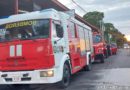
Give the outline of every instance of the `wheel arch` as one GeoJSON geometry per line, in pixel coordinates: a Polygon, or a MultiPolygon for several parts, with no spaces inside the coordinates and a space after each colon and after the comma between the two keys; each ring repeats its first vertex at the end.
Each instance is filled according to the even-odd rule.
{"type": "Polygon", "coordinates": [[[87,52],[87,65],[89,65],[91,56],[91,52],[87,52]]]}
{"type": "Polygon", "coordinates": [[[59,75],[60,80],[62,80],[63,72],[64,64],[67,64],[68,65],[70,69],[70,73],[72,73],[71,65],[70,60],[70,56],[67,54],[65,55],[64,56],[61,60],[59,68],[61,69],[59,69],[60,71],[60,77],[59,75]]]}

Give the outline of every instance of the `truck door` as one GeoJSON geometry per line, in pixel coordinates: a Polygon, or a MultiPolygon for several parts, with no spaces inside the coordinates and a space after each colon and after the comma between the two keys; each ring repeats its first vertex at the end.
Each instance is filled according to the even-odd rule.
{"type": "Polygon", "coordinates": [[[66,49],[64,35],[64,30],[62,25],[60,21],[52,21],[52,40],[53,48],[54,52],[53,50],[54,53],[55,63],[56,66],[60,65],[60,63],[63,58],[63,57],[66,53],[66,49]]]}

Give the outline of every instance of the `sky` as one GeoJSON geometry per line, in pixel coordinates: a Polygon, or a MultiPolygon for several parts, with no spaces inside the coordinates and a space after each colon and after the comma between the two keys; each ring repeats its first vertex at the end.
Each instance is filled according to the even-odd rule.
{"type": "Polygon", "coordinates": [[[66,6],[71,9],[75,9],[77,14],[80,14],[78,15],[82,16],[88,12],[95,11],[105,12],[104,13],[105,16],[104,21],[106,23],[113,23],[116,28],[121,32],[127,36],[130,36],[130,0],[73,0],[83,8],[86,10],[84,11],[76,5],[70,0],[57,0],[59,1],[66,6]]]}

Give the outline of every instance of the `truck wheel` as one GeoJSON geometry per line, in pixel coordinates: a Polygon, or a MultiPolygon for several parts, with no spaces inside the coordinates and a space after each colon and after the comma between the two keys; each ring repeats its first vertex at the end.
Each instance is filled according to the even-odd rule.
{"type": "Polygon", "coordinates": [[[102,54],[100,57],[100,62],[103,63],[104,63],[104,56],[102,54]]]}
{"type": "Polygon", "coordinates": [[[83,70],[86,71],[91,71],[92,67],[91,58],[89,58],[89,64],[84,67],[83,70]]]}
{"type": "Polygon", "coordinates": [[[67,88],[69,86],[70,82],[70,78],[71,74],[70,75],[70,70],[69,66],[65,63],[64,65],[63,72],[63,76],[61,82],[59,82],[60,87],[63,88],[67,88]]]}

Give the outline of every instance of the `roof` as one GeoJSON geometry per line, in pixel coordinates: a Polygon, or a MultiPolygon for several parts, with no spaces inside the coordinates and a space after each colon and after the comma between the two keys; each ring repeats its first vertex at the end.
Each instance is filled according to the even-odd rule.
{"type": "MultiPolygon", "coordinates": [[[[53,8],[60,11],[69,11],[70,9],[65,6],[58,1],[56,0],[18,0],[19,2],[19,8],[21,9],[25,9],[25,8],[30,11],[31,11],[33,10],[32,6],[33,8],[33,2],[41,6],[43,8],[41,9],[53,8]]],[[[7,8],[10,10],[6,11],[5,9],[4,14],[5,16],[5,11],[7,15],[14,13],[14,11],[12,10],[15,5],[14,1],[16,0],[9,0],[10,2],[11,3],[7,3],[8,0],[0,0],[0,6],[3,5],[1,6],[7,9],[6,7],[8,6],[11,8],[7,8]]],[[[85,20],[80,16],[77,14],[75,14],[75,18],[81,22],[87,25],[92,28],[93,31],[97,31],[100,32],[99,28],[96,27],[85,20]]],[[[1,14],[3,15],[2,12],[1,14]]]]}
{"type": "Polygon", "coordinates": [[[11,23],[19,22],[20,21],[34,20],[37,19],[35,20],[40,19],[49,19],[49,18],[53,19],[58,20],[62,19],[64,21],[66,18],[68,20],[69,18],[72,22],[73,20],[76,24],[81,25],[88,30],[92,31],[91,30],[91,28],[87,25],[86,25],[83,23],[79,21],[73,17],[69,17],[71,16],[69,15],[68,14],[61,11],[58,11],[52,8],[48,9],[45,9],[41,11],[37,11],[28,13],[12,15],[8,17],[1,19],[0,20],[0,25],[11,23]]]}
{"type": "Polygon", "coordinates": [[[44,9],[46,10],[32,12],[28,13],[21,14],[17,15],[12,15],[6,18],[0,19],[0,25],[9,23],[21,21],[28,20],[42,19],[47,19],[51,18],[56,20],[60,20],[58,19],[60,18],[57,11],[53,9],[44,9]]]}
{"type": "MultiPolygon", "coordinates": [[[[77,14],[75,16],[76,19],[85,24],[92,28],[93,31],[97,31],[100,32],[99,28],[98,28],[95,26],[91,24],[85,20],[80,16],[77,14]]],[[[53,4],[54,2],[55,6],[56,4],[58,8],[59,6],[59,10],[60,9],[64,11],[66,11],[71,10],[56,0],[51,0],[53,4]]]]}

